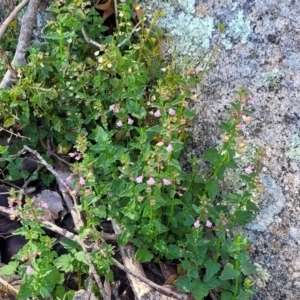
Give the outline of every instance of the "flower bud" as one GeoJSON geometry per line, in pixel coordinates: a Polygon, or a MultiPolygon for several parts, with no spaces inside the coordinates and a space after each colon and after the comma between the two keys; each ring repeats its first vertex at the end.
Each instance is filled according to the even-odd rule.
{"type": "Polygon", "coordinates": [[[263,185],[264,184],[260,183],[256,185],[256,187],[259,193],[263,193],[264,189],[263,185]]]}
{"type": "Polygon", "coordinates": [[[151,199],[150,201],[150,205],[155,205],[156,202],[155,199],[151,199]]]}
{"type": "Polygon", "coordinates": [[[243,142],[244,140],[244,136],[238,136],[237,139],[238,142],[243,142]]]}
{"type": "Polygon", "coordinates": [[[240,143],[238,143],[237,147],[240,148],[245,148],[246,144],[242,142],[240,143]]]}
{"type": "Polygon", "coordinates": [[[229,138],[228,136],[222,136],[222,141],[224,142],[228,142],[229,138]]]}
{"type": "Polygon", "coordinates": [[[244,148],[237,148],[236,152],[239,154],[243,154],[244,152],[244,148]]]}
{"type": "Polygon", "coordinates": [[[246,116],[244,119],[244,122],[247,124],[251,122],[251,117],[250,116],[246,116]]]}

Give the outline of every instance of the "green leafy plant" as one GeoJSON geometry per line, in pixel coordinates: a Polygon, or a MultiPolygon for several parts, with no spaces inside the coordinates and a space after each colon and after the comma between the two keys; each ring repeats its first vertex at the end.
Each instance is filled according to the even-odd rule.
{"type": "MultiPolygon", "coordinates": [[[[119,4],[119,26],[113,36],[105,36],[106,28],[102,19],[83,2],[80,6],[72,1],[68,1],[61,7],[55,1],[49,6],[54,18],[48,23],[45,36],[47,44],[31,47],[27,65],[21,69],[21,77],[12,88],[1,90],[1,122],[3,127],[19,131],[30,139],[17,141],[13,146],[1,147],[3,169],[9,179],[27,178],[28,174],[16,172],[23,160],[14,156],[25,144],[40,151],[45,157],[49,150],[45,145],[48,140],[54,147],[51,151],[74,158],[72,174],[65,180],[75,186],[81,195],[78,207],[85,214],[86,222],[81,235],[94,244],[99,236],[98,227],[102,220],[115,219],[125,231],[119,236],[119,244],[124,245],[132,239],[137,249],[136,258],[142,262],[163,260],[177,263],[178,277],[174,283],[180,290],[193,294],[196,299],[203,299],[212,291],[222,299],[249,299],[253,292],[253,282],[251,276],[255,270],[249,259],[249,243],[243,235],[235,234],[234,227],[250,222],[257,209],[254,199],[262,188],[259,178],[261,151],[257,152],[256,159],[246,169],[242,178],[246,184],[245,190],[223,193],[222,184],[226,181],[225,170],[240,168],[235,161],[236,155],[242,155],[245,144],[243,132],[244,123],[250,121],[246,91],[241,87],[237,93],[237,101],[233,103],[230,119],[220,124],[223,142],[220,147],[205,149],[203,157],[190,159],[191,172],[185,171],[180,162],[188,136],[188,128],[195,114],[187,107],[198,79],[188,70],[179,71],[171,62],[164,61],[160,55],[161,34],[155,27],[158,14],[148,29],[144,23],[138,33],[131,21],[133,14],[130,1],[119,4]],[[87,43],[82,32],[85,28],[85,34],[98,43],[91,45],[87,43]],[[207,167],[204,171],[198,167],[201,160],[206,162],[207,167]]],[[[22,298],[53,295],[59,297],[64,294],[63,282],[67,275],[73,272],[78,274],[78,288],[82,287],[84,279],[89,272],[88,263],[80,247],[70,240],[60,242],[67,252],[59,257],[53,249],[54,239],[49,238],[41,228],[38,217],[31,219],[23,212],[36,210],[28,203],[18,212],[23,216],[22,227],[15,233],[25,236],[29,243],[14,257],[20,264],[11,263],[10,272],[17,271],[24,281],[18,296],[22,298]]],[[[100,253],[97,249],[89,254],[99,274],[111,280],[113,276],[111,271],[113,248],[104,242],[100,253]],[[103,260],[103,250],[107,254],[103,260]]],[[[50,184],[51,180],[39,171],[38,175],[50,184]]]]}

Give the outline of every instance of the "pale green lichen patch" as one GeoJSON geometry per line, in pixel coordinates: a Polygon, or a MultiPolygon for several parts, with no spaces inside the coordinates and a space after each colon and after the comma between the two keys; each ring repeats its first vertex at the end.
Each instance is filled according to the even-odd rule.
{"type": "Polygon", "coordinates": [[[214,26],[214,21],[212,17],[208,16],[202,19],[200,18],[194,17],[193,13],[195,12],[195,1],[190,0],[182,1],[171,0],[166,2],[151,0],[152,1],[147,0],[145,1],[141,1],[143,4],[143,9],[145,9],[148,15],[153,16],[155,11],[159,10],[163,12],[165,15],[158,20],[157,26],[164,30],[166,38],[165,47],[166,52],[174,57],[175,62],[181,65],[188,63],[199,63],[199,60],[203,58],[210,48],[210,40],[215,29],[214,26]]]}
{"type": "Polygon", "coordinates": [[[299,135],[295,134],[292,138],[292,142],[291,149],[286,153],[287,157],[298,162],[300,162],[300,139],[299,135]]]}
{"type": "Polygon", "coordinates": [[[283,75],[281,71],[277,68],[273,68],[275,69],[272,69],[267,72],[263,73],[259,83],[260,86],[265,88],[267,89],[274,88],[278,88],[283,75]]]}
{"type": "Polygon", "coordinates": [[[239,11],[234,19],[230,22],[226,31],[222,36],[222,43],[224,46],[226,50],[228,50],[232,48],[232,44],[231,39],[237,40],[241,40],[239,41],[244,44],[248,42],[247,41],[248,37],[251,32],[251,30],[250,21],[244,19],[244,13],[243,11],[239,11]]]}

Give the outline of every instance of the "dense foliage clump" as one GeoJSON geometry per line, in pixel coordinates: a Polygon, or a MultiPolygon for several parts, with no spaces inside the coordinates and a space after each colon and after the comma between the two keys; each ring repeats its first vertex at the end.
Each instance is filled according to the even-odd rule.
{"type": "MultiPolygon", "coordinates": [[[[163,35],[155,25],[159,12],[150,26],[146,25],[142,16],[136,17],[130,1],[118,3],[118,23],[113,34],[108,35],[103,18],[83,1],[66,1],[62,6],[54,1],[49,8],[52,18],[47,24],[44,43],[32,45],[29,50],[28,64],[20,69],[15,84],[10,88],[0,90],[1,127],[14,134],[14,144],[0,146],[2,176],[11,181],[21,179],[43,180],[46,186],[57,189],[53,175],[47,169],[40,167],[32,174],[19,171],[23,158],[15,156],[25,145],[38,151],[50,166],[62,160],[71,168],[70,175],[63,180],[80,196],[75,208],[84,213],[85,224],[79,233],[81,238],[88,243],[98,243],[101,236],[100,225],[103,220],[115,220],[124,230],[118,238],[119,246],[132,242],[136,247],[136,258],[142,262],[157,261],[174,262],[177,267],[177,273],[172,283],[184,292],[191,293],[198,299],[204,299],[211,291],[221,299],[249,299],[253,292],[251,276],[255,270],[249,259],[249,244],[245,237],[234,233],[234,227],[250,222],[257,208],[255,202],[262,187],[258,177],[260,166],[260,152],[242,177],[245,182],[244,190],[222,192],[221,186],[226,181],[225,170],[239,168],[234,158],[244,152],[245,144],[243,130],[244,123],[250,121],[246,91],[242,87],[237,93],[237,101],[232,104],[230,119],[220,124],[220,129],[223,133],[221,147],[205,149],[203,157],[190,159],[191,172],[186,172],[179,161],[188,137],[188,128],[195,114],[188,107],[193,98],[193,90],[199,79],[189,67],[179,71],[173,64],[162,59],[160,45],[163,35]],[[199,169],[199,161],[205,161],[208,167],[204,170],[199,169]],[[15,138],[18,134],[26,138],[15,138]]],[[[26,237],[27,243],[2,273],[18,272],[24,282],[18,294],[20,298],[51,295],[59,299],[66,299],[65,281],[71,273],[78,272],[78,289],[84,286],[92,261],[98,274],[109,280],[114,280],[112,270],[114,247],[104,242],[90,251],[88,261],[81,246],[68,239],[60,241],[66,252],[60,256],[53,249],[56,240],[49,237],[41,228],[40,210],[33,205],[32,199],[26,196],[26,202],[15,210],[21,218],[22,227],[15,232],[26,237]]],[[[11,189],[10,203],[17,201],[25,190],[11,189]]]]}

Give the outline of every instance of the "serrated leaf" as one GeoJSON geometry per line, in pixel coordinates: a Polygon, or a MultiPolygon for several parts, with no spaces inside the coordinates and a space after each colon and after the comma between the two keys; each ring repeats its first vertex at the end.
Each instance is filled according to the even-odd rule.
{"type": "Polygon", "coordinates": [[[64,254],[57,258],[53,261],[54,266],[55,266],[63,271],[67,273],[69,272],[73,272],[73,261],[74,261],[73,257],[69,254],[64,254]]]}
{"type": "Polygon", "coordinates": [[[166,256],[168,259],[173,259],[180,258],[182,255],[182,249],[178,246],[173,244],[169,244],[171,245],[168,245],[168,254],[167,252],[166,256]]]}
{"type": "Polygon", "coordinates": [[[237,210],[234,214],[236,218],[236,222],[240,225],[244,225],[250,222],[253,218],[253,214],[251,212],[247,211],[237,210]]]}
{"type": "Polygon", "coordinates": [[[231,292],[227,291],[223,291],[221,296],[221,300],[232,300],[233,298],[233,294],[231,292]]]}
{"type": "Polygon", "coordinates": [[[190,292],[190,288],[191,282],[190,278],[186,275],[184,276],[183,276],[179,278],[174,282],[175,286],[179,288],[181,291],[186,292],[190,292]]]}
{"type": "Polygon", "coordinates": [[[223,280],[229,280],[237,278],[240,274],[240,272],[234,269],[233,265],[229,263],[227,263],[224,268],[221,274],[220,279],[223,280]]]}
{"type": "Polygon", "coordinates": [[[212,277],[208,280],[203,283],[203,287],[206,289],[211,290],[221,285],[221,284],[220,280],[219,280],[214,276],[212,277]]]}
{"type": "Polygon", "coordinates": [[[237,193],[232,193],[228,194],[224,194],[223,193],[222,198],[231,203],[236,204],[240,203],[242,199],[242,195],[237,193]]]}
{"type": "Polygon", "coordinates": [[[208,280],[213,276],[220,270],[221,266],[220,264],[214,261],[210,260],[208,261],[204,264],[206,269],[205,280],[206,281],[208,280]]]}
{"type": "Polygon", "coordinates": [[[251,275],[256,271],[256,267],[249,261],[251,260],[246,260],[241,262],[241,270],[244,275],[251,275]]]}
{"type": "Polygon", "coordinates": [[[97,126],[97,127],[94,132],[95,132],[95,141],[99,143],[106,142],[109,140],[108,134],[106,132],[101,126],[97,126]]]}
{"type": "Polygon", "coordinates": [[[206,190],[208,193],[210,200],[213,201],[215,200],[215,198],[219,191],[219,184],[217,182],[210,180],[209,179],[206,183],[206,190]]]}
{"type": "Polygon", "coordinates": [[[191,285],[191,291],[193,295],[197,300],[201,300],[205,298],[208,294],[209,293],[209,289],[208,289],[203,285],[205,284],[200,283],[199,280],[194,280],[191,285]]]}
{"type": "Polygon", "coordinates": [[[204,150],[204,159],[211,163],[214,166],[218,166],[220,163],[222,159],[222,156],[221,156],[216,148],[209,148],[204,150]]]}
{"type": "Polygon", "coordinates": [[[75,253],[77,251],[78,247],[77,243],[69,239],[63,239],[60,243],[63,247],[71,253],[75,253]]]}
{"type": "Polygon", "coordinates": [[[10,119],[6,119],[3,125],[3,127],[8,128],[6,127],[10,127],[14,125],[15,125],[15,118],[8,118],[10,119]]]}
{"type": "Polygon", "coordinates": [[[149,251],[143,248],[140,248],[136,253],[136,259],[141,262],[148,262],[152,260],[153,256],[153,254],[149,252],[149,251]]]}
{"type": "Polygon", "coordinates": [[[74,256],[78,261],[83,263],[87,265],[88,265],[88,262],[86,258],[84,253],[82,252],[84,251],[79,251],[75,253],[74,256]]]}
{"type": "Polygon", "coordinates": [[[15,261],[11,261],[10,263],[9,261],[9,264],[4,266],[0,268],[0,275],[7,276],[9,276],[16,273],[16,270],[19,264],[19,263],[15,261]]]}

